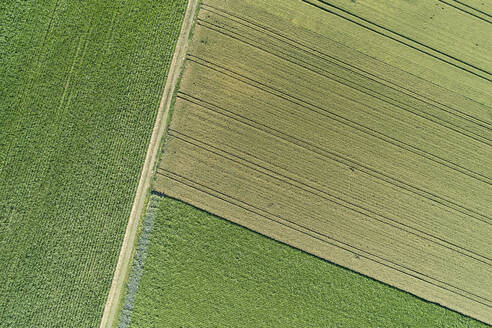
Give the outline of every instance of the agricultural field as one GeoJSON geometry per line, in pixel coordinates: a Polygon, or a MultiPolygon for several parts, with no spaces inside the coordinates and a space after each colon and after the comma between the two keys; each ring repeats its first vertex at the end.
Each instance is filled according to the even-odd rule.
{"type": "Polygon", "coordinates": [[[165,82],[167,73],[187,4],[187,0],[137,1],[49,1],[3,1],[0,5],[0,285],[0,327],[98,327],[111,283],[165,82]]]}
{"type": "Polygon", "coordinates": [[[174,199],[155,197],[156,206],[152,210],[151,233],[143,273],[129,324],[117,326],[121,328],[177,327],[380,327],[390,328],[411,327],[478,328],[486,325],[434,304],[426,302],[411,295],[330,263],[241,227],[174,199]]]}
{"type": "Polygon", "coordinates": [[[467,2],[439,1],[396,2],[392,5],[361,1],[330,1],[204,0],[199,13],[155,184],[155,190],[325,259],[487,323],[492,324],[492,210],[490,203],[492,196],[492,46],[490,18],[491,8],[464,6],[467,2]]]}

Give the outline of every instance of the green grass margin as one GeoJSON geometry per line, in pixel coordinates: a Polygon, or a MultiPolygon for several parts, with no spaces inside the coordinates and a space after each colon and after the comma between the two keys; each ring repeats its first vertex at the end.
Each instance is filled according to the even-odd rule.
{"type": "Polygon", "coordinates": [[[131,327],[145,328],[152,327],[376,327],[420,327],[469,328],[488,327],[483,323],[410,294],[267,237],[175,199],[162,195],[150,244],[147,250],[147,260],[135,303],[131,327]]]}

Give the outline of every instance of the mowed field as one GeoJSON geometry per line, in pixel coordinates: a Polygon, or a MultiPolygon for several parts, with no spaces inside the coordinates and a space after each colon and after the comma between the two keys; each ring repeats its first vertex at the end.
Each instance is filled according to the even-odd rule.
{"type": "Polygon", "coordinates": [[[156,206],[152,211],[153,221],[148,223],[151,237],[137,247],[148,244],[144,269],[130,320],[118,326],[122,328],[181,327],[343,327],[387,328],[416,327],[464,328],[487,327],[484,324],[381,283],[345,269],[236,225],[177,200],[153,196],[156,206]]]}
{"type": "Polygon", "coordinates": [[[492,242],[492,147],[492,57],[492,29],[488,21],[492,8],[436,1],[400,2],[385,5],[366,2],[330,1],[241,1],[205,0],[201,7],[155,187],[159,191],[306,251],[488,323],[492,323],[492,242]]]}
{"type": "Polygon", "coordinates": [[[187,1],[60,1],[2,1],[0,7],[0,327],[98,327],[101,319],[151,134],[177,37],[179,33],[187,1]]]}

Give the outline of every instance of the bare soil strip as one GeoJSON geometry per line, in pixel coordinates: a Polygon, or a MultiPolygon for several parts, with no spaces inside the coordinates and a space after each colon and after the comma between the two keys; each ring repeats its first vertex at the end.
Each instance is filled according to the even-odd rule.
{"type": "Polygon", "coordinates": [[[142,215],[146,197],[150,189],[151,180],[155,173],[156,162],[161,141],[166,130],[167,124],[172,98],[186,55],[186,50],[188,45],[188,41],[193,21],[199,0],[189,0],[181,31],[177,43],[176,48],[169,71],[161,101],[146,156],[128,223],[114,275],[101,321],[100,328],[113,327],[117,319],[119,304],[122,298],[122,289],[129,270],[131,257],[135,241],[135,237],[139,219],[142,215]]]}
{"type": "MultiPolygon", "coordinates": [[[[492,197],[492,99],[483,93],[490,85],[482,79],[461,69],[341,18],[297,1],[290,2],[205,0],[200,11],[176,103],[162,161],[157,172],[156,190],[314,254],[488,323],[492,323],[492,287],[489,282],[492,275],[492,215],[490,204],[492,197]],[[396,56],[402,61],[397,64],[392,59],[396,56]],[[391,56],[384,55],[393,46],[391,56]]],[[[458,58],[460,63],[473,58],[485,69],[490,55],[476,48],[454,47],[447,43],[445,48],[418,28],[424,18],[414,17],[419,10],[404,7],[406,22],[394,22],[381,10],[353,7],[354,13],[394,31],[398,31],[458,58]]],[[[431,28],[459,44],[467,44],[467,31],[457,31],[452,35],[441,29],[457,18],[473,22],[474,26],[490,29],[483,21],[475,22],[473,16],[454,12],[437,23],[427,22],[431,28]]],[[[352,7],[343,8],[347,15],[352,7]]]]}

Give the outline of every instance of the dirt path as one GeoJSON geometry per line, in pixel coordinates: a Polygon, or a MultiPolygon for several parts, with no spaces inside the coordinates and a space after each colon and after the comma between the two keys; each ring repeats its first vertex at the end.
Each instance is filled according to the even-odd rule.
{"type": "Polygon", "coordinates": [[[167,126],[167,116],[168,118],[172,98],[186,54],[188,39],[199,0],[189,0],[181,31],[177,43],[175,52],[169,70],[168,76],[148,148],[144,164],[132,208],[114,275],[101,321],[100,328],[108,328],[113,327],[117,318],[118,310],[125,278],[127,278],[131,256],[134,245],[138,221],[142,214],[146,196],[150,189],[151,179],[155,172],[156,162],[158,155],[159,146],[167,126]]]}

